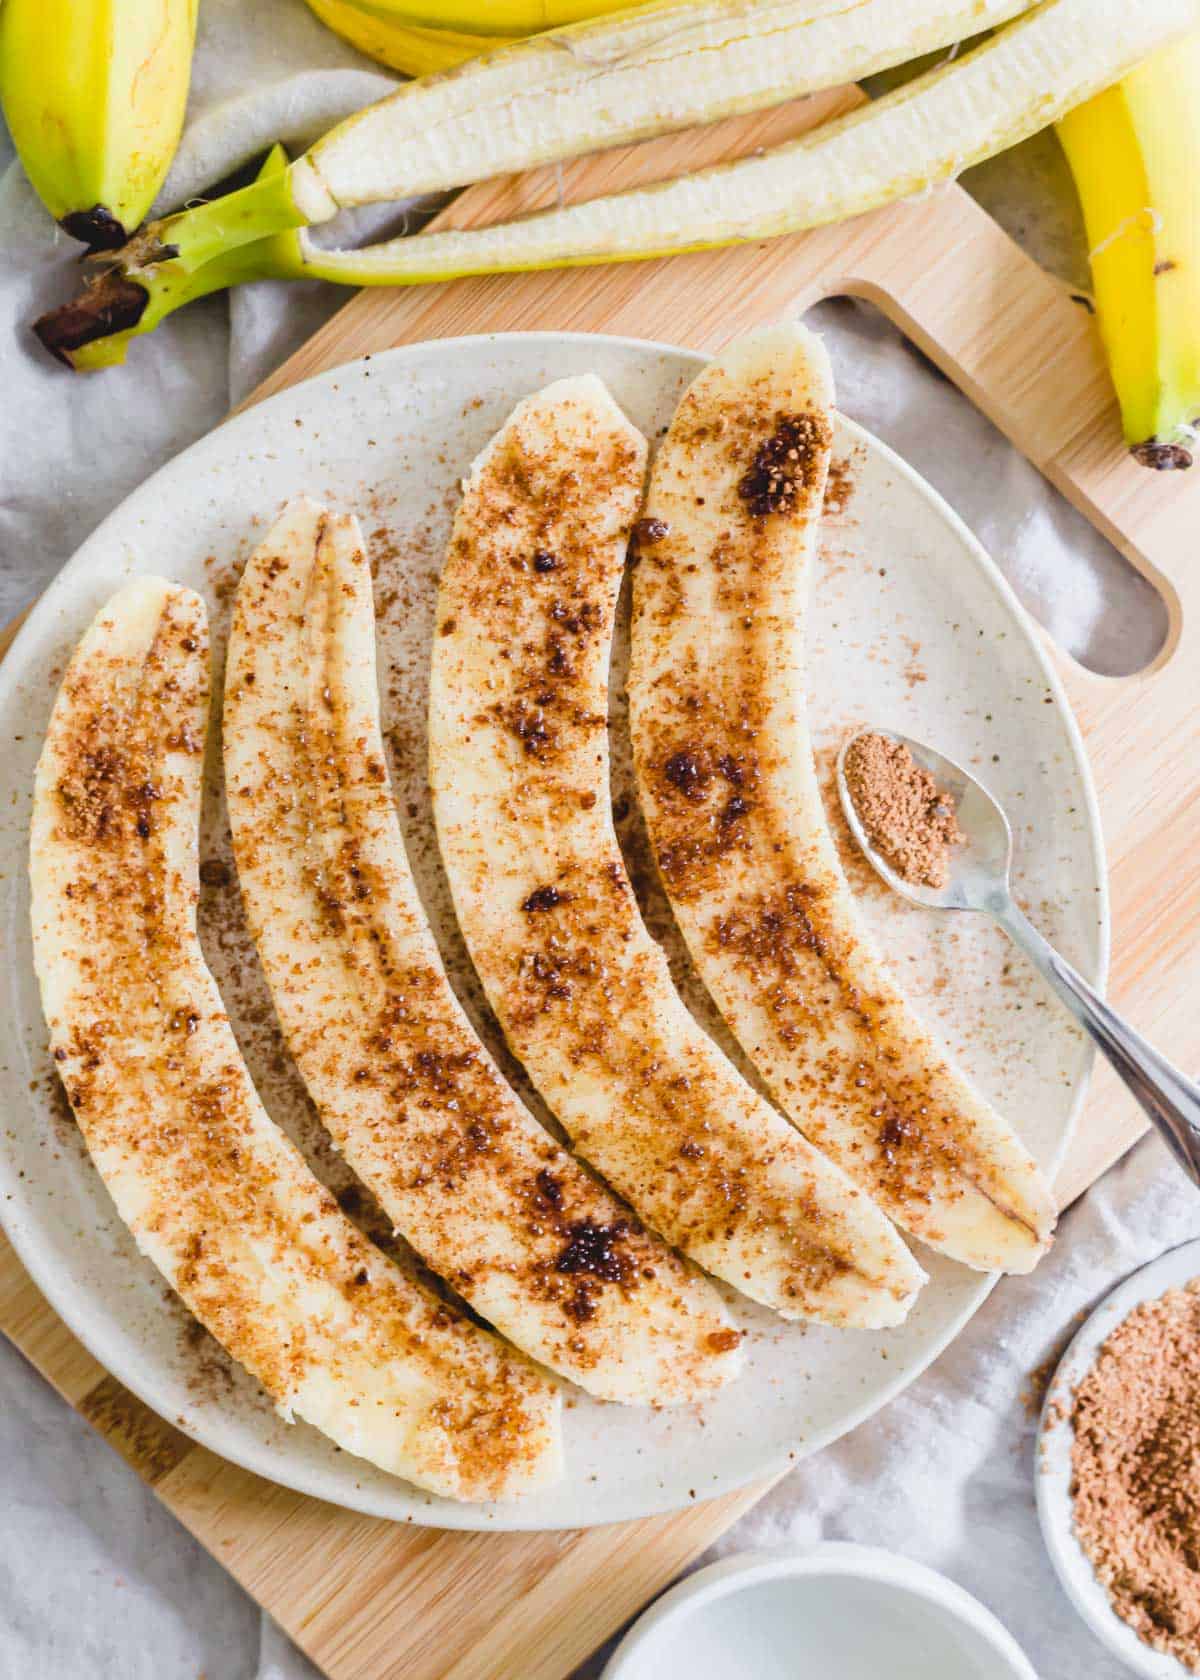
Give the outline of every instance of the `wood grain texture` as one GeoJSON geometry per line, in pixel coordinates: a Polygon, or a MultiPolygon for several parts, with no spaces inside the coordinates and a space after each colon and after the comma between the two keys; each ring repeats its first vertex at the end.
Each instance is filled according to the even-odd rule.
{"type": "MultiPolygon", "coordinates": [[[[1171,636],[1151,673],[1122,681],[1098,680],[1060,656],[1057,661],[1088,738],[1111,860],[1115,958],[1110,991],[1120,1007],[1187,1066],[1200,1065],[1200,1031],[1189,999],[1200,995],[1200,848],[1193,843],[1200,798],[1198,635],[1200,612],[1200,474],[1152,475],[1126,457],[1092,320],[957,187],[837,227],[763,244],[645,264],[455,282],[445,286],[359,294],[255,394],[254,401],[329,367],[404,342],[489,331],[551,329],[626,333],[710,350],[742,329],[844,293],[876,302],[1166,595],[1171,636]]],[[[413,1529],[351,1514],[266,1484],[190,1443],[116,1384],[65,1331],[0,1238],[0,1328],[152,1485],[160,1498],[335,1680],[559,1680],[764,1493],[766,1483],[664,1518],[583,1532],[546,1535],[465,1535],[413,1529]]],[[[718,160],[797,134],[861,96],[846,89],[766,113],[568,166],[470,189],[442,220],[464,226],[572,198],[718,160]]],[[[1141,1134],[1141,1119],[1113,1078],[1099,1077],[1059,1181],[1060,1201],[1070,1202],[1141,1134]]]]}

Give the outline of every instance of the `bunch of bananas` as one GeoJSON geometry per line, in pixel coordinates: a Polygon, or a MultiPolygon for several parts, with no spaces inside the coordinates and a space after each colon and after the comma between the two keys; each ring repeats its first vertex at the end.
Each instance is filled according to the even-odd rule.
{"type": "Polygon", "coordinates": [[[441,71],[535,33],[629,7],[638,0],[306,0],[313,12],[342,38],[381,63],[414,76],[441,71]]]}
{"type": "Polygon", "coordinates": [[[119,248],[143,220],[165,178],[180,137],[189,84],[198,0],[5,0],[0,7],[0,102],[21,162],[39,197],[63,228],[94,251],[119,248]]]}

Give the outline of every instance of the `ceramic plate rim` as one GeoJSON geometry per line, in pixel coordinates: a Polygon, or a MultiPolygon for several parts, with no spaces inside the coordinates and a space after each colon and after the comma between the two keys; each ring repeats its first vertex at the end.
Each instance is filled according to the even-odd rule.
{"type": "MultiPolygon", "coordinates": [[[[447,356],[489,345],[526,341],[541,344],[595,344],[682,361],[698,372],[711,360],[708,354],[667,342],[614,334],[530,330],[460,335],[405,344],[340,363],[239,410],[159,467],[97,525],[33,604],[0,665],[0,716],[8,709],[19,681],[23,650],[54,617],[60,601],[86,566],[91,550],[104,548],[110,528],[120,523],[130,499],[144,495],[189,456],[202,456],[220,437],[250,426],[262,415],[295,403],[298,392],[337,384],[373,365],[417,359],[434,345],[447,356]]],[[[914,468],[879,438],[839,412],[839,420],[851,435],[863,439],[926,504],[964,549],[1008,616],[1020,629],[1052,697],[1081,779],[1087,842],[1097,874],[1097,958],[1092,979],[1102,991],[1108,977],[1111,931],[1107,866],[1096,792],[1082,736],[1044,634],[1023,608],[1007,580],[965,522],[914,468]]],[[[6,1201],[0,1222],[20,1261],[57,1316],[97,1362],[160,1418],[166,1416],[154,1397],[153,1375],[106,1349],[106,1320],[74,1311],[70,1293],[57,1285],[54,1252],[43,1253],[17,1202],[6,1201]]],[[[760,1480],[775,1479],[795,1463],[856,1428],[920,1376],[969,1322],[997,1283],[999,1274],[982,1274],[963,1307],[894,1380],[824,1429],[767,1457],[751,1471],[707,1489],[696,1504],[724,1496],[760,1480]]],[[[586,1516],[549,1525],[515,1505],[487,1510],[441,1503],[413,1525],[457,1530],[506,1532],[567,1530],[666,1514],[693,1503],[665,1490],[623,1517],[586,1516]]],[[[213,1454],[274,1484],[330,1503],[298,1464],[284,1481],[272,1451],[233,1451],[212,1445],[205,1430],[186,1420],[164,1418],[170,1425],[213,1454]]],[[[1092,1058],[1086,1057],[1060,1140],[1045,1170],[1053,1178],[1071,1142],[1090,1082],[1092,1058]]],[[[364,1487],[336,1503],[364,1514],[400,1520],[364,1487]]]]}
{"type": "Polygon", "coordinates": [[[1136,1306],[1200,1275],[1200,1238],[1194,1238],[1167,1251],[1133,1271],[1102,1298],[1073,1337],[1056,1368],[1041,1411],[1035,1447],[1035,1494],[1042,1536],[1060,1585],[1076,1612],[1109,1651],[1146,1680],[1194,1680],[1195,1673],[1173,1657],[1150,1647],[1118,1616],[1074,1532],[1070,1495],[1072,1426],[1069,1417],[1058,1412],[1092,1364],[1101,1343],[1136,1306]]]}

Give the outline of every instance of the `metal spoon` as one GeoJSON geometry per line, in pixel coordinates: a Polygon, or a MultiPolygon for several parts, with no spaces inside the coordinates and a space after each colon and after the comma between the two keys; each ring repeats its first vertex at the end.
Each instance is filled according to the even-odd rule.
{"type": "Polygon", "coordinates": [[[889,885],[911,902],[933,909],[976,912],[991,916],[1024,952],[1123,1079],[1188,1175],[1200,1185],[1200,1086],[1179,1072],[1113,1011],[1088,982],[1040,935],[1013,900],[1009,882],[1013,846],[1010,826],[1002,808],[982,784],[959,765],[925,745],[893,731],[870,728],[859,733],[884,735],[908,748],[913,757],[954,799],[965,842],[951,853],[949,882],[939,889],[912,883],[897,874],[873,847],[858,817],[845,777],[846,756],[857,735],[844,743],[837,762],[837,785],[844,814],[855,839],[874,868],[889,885]]]}

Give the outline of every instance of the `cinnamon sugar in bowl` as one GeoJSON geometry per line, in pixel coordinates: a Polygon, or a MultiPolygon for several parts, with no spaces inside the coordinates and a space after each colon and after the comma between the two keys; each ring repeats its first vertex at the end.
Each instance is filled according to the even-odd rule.
{"type": "Polygon", "coordinates": [[[1187,1668],[1200,1673],[1200,1279],[1136,1306],[1105,1341],[1093,1366],[1076,1389],[1071,1413],[1074,1519],[1076,1532],[1119,1616],[1151,1647],[1175,1657],[1187,1668]]]}
{"type": "Polygon", "coordinates": [[[1165,1255],[1127,1280],[1097,1309],[1069,1349],[1052,1384],[1043,1413],[1038,1458],[1038,1505],[1047,1545],[1066,1591],[1096,1632],[1135,1671],[1164,1680],[1200,1673],[1200,1241],[1165,1255]]]}

